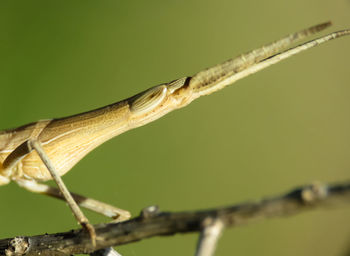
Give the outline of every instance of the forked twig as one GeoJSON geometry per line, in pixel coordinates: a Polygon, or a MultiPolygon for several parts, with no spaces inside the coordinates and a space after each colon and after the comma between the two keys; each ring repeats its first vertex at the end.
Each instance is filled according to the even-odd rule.
{"type": "MultiPolygon", "coordinates": [[[[282,196],[272,197],[256,202],[249,202],[226,207],[207,210],[174,213],[168,212],[157,212],[155,207],[150,207],[151,211],[145,209],[140,216],[125,222],[95,225],[95,229],[98,237],[97,242],[96,249],[100,249],[135,242],[144,239],[156,236],[172,235],[178,233],[198,232],[202,231],[208,219],[220,220],[225,227],[234,227],[250,223],[257,220],[261,220],[273,217],[287,216],[299,213],[305,210],[309,210],[324,206],[334,206],[340,203],[350,203],[350,182],[345,182],[327,186],[319,184],[305,186],[295,189],[288,193],[282,196]]],[[[40,254],[41,256],[54,255],[67,255],[92,252],[90,236],[81,229],[62,233],[39,235],[39,236],[11,238],[0,240],[0,255],[22,255],[31,256],[40,254]]]]}

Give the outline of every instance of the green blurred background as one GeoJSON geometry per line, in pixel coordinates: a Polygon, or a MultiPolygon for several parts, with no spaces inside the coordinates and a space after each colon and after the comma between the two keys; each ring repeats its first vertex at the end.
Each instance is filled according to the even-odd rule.
{"type": "MultiPolygon", "coordinates": [[[[350,120],[349,116],[350,102],[350,38],[344,38],[313,49],[243,80],[224,90],[207,97],[201,98],[190,105],[148,125],[123,134],[93,151],[63,178],[71,190],[130,210],[135,217],[143,207],[158,204],[161,210],[182,211],[222,206],[282,193],[296,186],[314,181],[332,182],[350,179],[350,120]]],[[[0,2],[0,89],[0,129],[15,127],[35,120],[69,115],[106,105],[133,95],[149,87],[188,75],[306,27],[329,20],[335,23],[330,31],[350,27],[350,0],[245,1],[241,0],[188,1],[6,1],[0,2]]],[[[343,255],[350,244],[350,207],[308,212],[292,217],[263,221],[247,226],[227,230],[219,243],[217,255],[343,255]]],[[[26,192],[14,183],[0,188],[1,211],[0,220],[0,238],[58,232],[78,228],[68,208],[63,202],[26,192]]],[[[150,239],[117,248],[124,255],[193,255],[197,234],[150,239]]],[[[105,222],[106,218],[87,212],[92,223],[105,222]]]]}

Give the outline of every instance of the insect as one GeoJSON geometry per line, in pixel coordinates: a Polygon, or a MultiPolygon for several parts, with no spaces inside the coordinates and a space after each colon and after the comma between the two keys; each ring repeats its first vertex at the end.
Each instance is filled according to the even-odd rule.
{"type": "Polygon", "coordinates": [[[81,211],[79,206],[92,210],[119,221],[127,220],[130,216],[129,212],[89,198],[69,192],[60,177],[66,173],[89,152],[104,142],[128,130],[144,125],[157,119],[173,110],[184,107],[197,98],[204,95],[208,95],[229,85],[238,80],[303,51],[333,39],[350,34],[350,29],[335,32],[292,48],[285,50],[288,46],[328,27],[332,23],[326,22],[287,36],[277,41],[202,71],[192,76],[181,78],[168,83],[158,85],[127,99],[95,110],[63,118],[48,120],[42,120],[13,129],[0,131],[0,185],[5,185],[12,180],[29,191],[39,193],[66,200],[78,222],[89,232],[94,246],[96,235],[93,227],[81,211]],[[51,180],[55,180],[58,189],[39,182],[51,180]]]}

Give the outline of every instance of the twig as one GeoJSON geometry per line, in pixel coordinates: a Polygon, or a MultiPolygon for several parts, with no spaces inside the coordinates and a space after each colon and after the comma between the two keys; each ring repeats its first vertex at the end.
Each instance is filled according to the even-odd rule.
{"type": "MultiPolygon", "coordinates": [[[[208,210],[175,213],[167,212],[160,212],[154,207],[150,207],[142,211],[140,216],[126,222],[95,225],[97,237],[97,244],[95,249],[101,249],[113,246],[129,243],[156,236],[172,235],[178,233],[198,232],[203,230],[204,222],[209,219],[220,220],[225,227],[233,227],[249,223],[256,220],[289,215],[298,213],[304,210],[309,210],[321,206],[329,206],[338,203],[350,203],[350,182],[345,182],[327,186],[319,184],[315,184],[298,188],[285,195],[262,200],[258,202],[247,203],[208,210]]],[[[81,229],[62,233],[50,234],[28,237],[19,237],[0,240],[0,255],[24,255],[28,256],[35,255],[67,255],[92,252],[91,240],[88,233],[81,229]]]]}

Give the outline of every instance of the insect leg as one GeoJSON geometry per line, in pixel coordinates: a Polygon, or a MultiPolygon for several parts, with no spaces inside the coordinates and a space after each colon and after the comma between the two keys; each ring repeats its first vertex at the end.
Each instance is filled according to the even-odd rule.
{"type": "MultiPolygon", "coordinates": [[[[93,211],[101,214],[112,219],[117,222],[127,220],[131,217],[130,213],[127,211],[99,201],[89,198],[83,196],[75,193],[70,192],[70,193],[75,201],[79,206],[93,211]]],[[[39,183],[33,180],[17,180],[16,182],[22,187],[26,189],[31,192],[37,193],[50,196],[58,199],[65,200],[59,189],[49,186],[45,184],[39,183]]]]}
{"type": "Polygon", "coordinates": [[[29,151],[35,150],[47,168],[62,194],[76,219],[82,227],[88,231],[91,238],[92,244],[95,248],[96,244],[96,235],[94,227],[90,224],[88,220],[80,209],[65,185],[62,179],[51,162],[49,158],[46,154],[38,141],[33,139],[29,139],[27,143],[29,151]]]}

